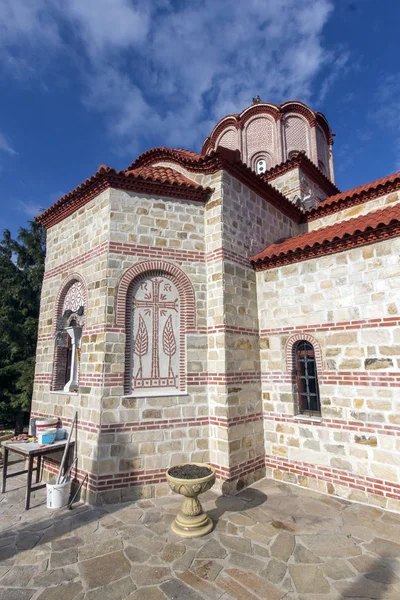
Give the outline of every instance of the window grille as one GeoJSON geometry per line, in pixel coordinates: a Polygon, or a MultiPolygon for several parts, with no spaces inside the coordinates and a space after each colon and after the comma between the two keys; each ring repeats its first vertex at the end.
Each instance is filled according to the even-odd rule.
{"type": "Polygon", "coordinates": [[[304,340],[296,343],[295,350],[296,378],[298,402],[298,413],[311,416],[320,416],[321,412],[315,354],[312,344],[304,340]]]}

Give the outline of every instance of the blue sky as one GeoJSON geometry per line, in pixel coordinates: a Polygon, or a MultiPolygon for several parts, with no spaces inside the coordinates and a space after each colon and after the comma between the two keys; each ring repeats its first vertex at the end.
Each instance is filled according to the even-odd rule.
{"type": "Polygon", "coordinates": [[[221,116],[243,110],[257,93],[266,101],[278,103],[291,99],[300,99],[326,115],[336,136],[334,150],[337,185],[344,190],[400,170],[400,82],[398,25],[400,18],[400,2],[391,0],[315,0],[99,0],[1,0],[0,5],[0,229],[9,228],[13,231],[96,171],[100,163],[123,169],[141,152],[158,144],[200,150],[202,142],[221,116]]]}

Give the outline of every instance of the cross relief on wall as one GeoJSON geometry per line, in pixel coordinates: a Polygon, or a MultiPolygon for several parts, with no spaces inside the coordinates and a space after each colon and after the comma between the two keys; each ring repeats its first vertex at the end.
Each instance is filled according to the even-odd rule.
{"type": "Polygon", "coordinates": [[[173,283],[165,277],[158,276],[149,278],[141,282],[134,292],[132,305],[133,317],[132,361],[133,365],[132,378],[132,390],[156,389],[161,388],[165,391],[179,391],[181,350],[180,343],[180,318],[179,295],[177,290],[173,283]]]}

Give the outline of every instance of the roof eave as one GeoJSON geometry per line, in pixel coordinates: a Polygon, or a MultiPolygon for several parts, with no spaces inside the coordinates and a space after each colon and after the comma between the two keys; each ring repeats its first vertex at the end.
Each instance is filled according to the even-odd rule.
{"type": "Polygon", "coordinates": [[[345,233],[342,237],[329,240],[293,250],[272,255],[271,257],[263,257],[256,255],[249,260],[256,271],[261,271],[283,266],[348,250],[358,247],[396,237],[400,235],[400,220],[393,220],[387,224],[382,223],[374,227],[367,226],[364,231],[358,230],[352,234],[345,233]]]}
{"type": "Polygon", "coordinates": [[[213,191],[212,187],[205,188],[188,185],[150,180],[142,177],[138,177],[109,169],[106,173],[97,173],[74,190],[59,200],[51,207],[35,218],[36,222],[48,228],[63,220],[75,212],[106,189],[113,188],[140,193],[198,202],[206,202],[213,191]]]}

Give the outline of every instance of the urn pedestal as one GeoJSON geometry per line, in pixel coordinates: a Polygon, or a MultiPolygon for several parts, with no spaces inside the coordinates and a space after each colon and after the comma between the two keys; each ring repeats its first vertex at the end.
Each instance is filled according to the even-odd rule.
{"type": "Polygon", "coordinates": [[[171,526],[172,530],[177,534],[183,537],[199,537],[208,534],[213,528],[213,523],[210,517],[204,512],[201,504],[198,498],[199,495],[211,489],[215,482],[215,469],[206,463],[184,463],[175,467],[180,467],[186,464],[194,465],[208,469],[212,472],[207,476],[195,479],[178,478],[173,476],[167,471],[166,477],[171,490],[184,496],[184,500],[180,511],[171,526]]]}

